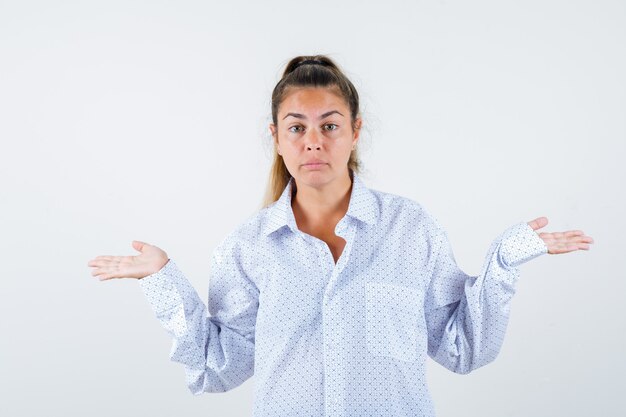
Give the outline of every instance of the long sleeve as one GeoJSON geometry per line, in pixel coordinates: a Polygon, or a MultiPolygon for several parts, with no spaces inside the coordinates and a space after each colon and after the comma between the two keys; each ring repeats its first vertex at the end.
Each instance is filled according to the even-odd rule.
{"type": "Polygon", "coordinates": [[[223,392],[235,388],[253,375],[254,369],[255,324],[258,305],[258,289],[244,274],[236,259],[234,249],[225,250],[221,245],[214,251],[211,263],[211,278],[209,282],[209,310],[205,305],[183,274],[171,258],[161,270],[140,280],[140,285],[152,308],[163,326],[174,339],[169,359],[183,364],[185,368],[187,387],[195,396],[204,392],[223,392]]]}
{"type": "Polygon", "coordinates": [[[509,228],[492,243],[479,276],[468,276],[457,265],[446,232],[439,226],[434,247],[434,263],[433,272],[425,300],[425,315],[428,332],[428,355],[443,366],[457,373],[466,374],[494,360],[500,351],[508,322],[511,300],[515,292],[515,284],[519,276],[519,265],[548,252],[544,242],[526,222],[521,222],[509,228]]]}

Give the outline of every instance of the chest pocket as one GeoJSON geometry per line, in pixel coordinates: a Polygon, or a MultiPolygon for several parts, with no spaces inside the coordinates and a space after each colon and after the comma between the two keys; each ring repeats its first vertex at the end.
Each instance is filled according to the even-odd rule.
{"type": "Polygon", "coordinates": [[[419,331],[423,320],[419,317],[422,313],[418,289],[392,284],[376,282],[366,282],[366,343],[368,352],[372,355],[389,357],[410,362],[416,361],[420,347],[419,331]]]}

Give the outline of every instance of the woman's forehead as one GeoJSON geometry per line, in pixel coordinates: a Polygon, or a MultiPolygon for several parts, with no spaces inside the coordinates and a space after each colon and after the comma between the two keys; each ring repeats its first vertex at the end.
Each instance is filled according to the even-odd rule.
{"type": "Polygon", "coordinates": [[[323,111],[327,110],[328,106],[340,107],[347,108],[348,106],[346,102],[337,88],[327,87],[291,87],[286,93],[283,101],[280,106],[280,112],[284,113],[295,110],[323,111]]]}

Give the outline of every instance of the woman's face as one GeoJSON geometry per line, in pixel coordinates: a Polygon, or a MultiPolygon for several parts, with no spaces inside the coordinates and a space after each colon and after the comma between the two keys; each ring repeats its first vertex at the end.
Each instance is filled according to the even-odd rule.
{"type": "Polygon", "coordinates": [[[269,124],[277,151],[281,155],[288,170],[295,179],[297,184],[305,184],[315,187],[322,186],[348,174],[347,164],[353,147],[357,143],[362,119],[356,118],[357,129],[352,130],[349,106],[341,96],[332,89],[323,87],[292,88],[280,105],[277,114],[277,125],[269,124]]]}

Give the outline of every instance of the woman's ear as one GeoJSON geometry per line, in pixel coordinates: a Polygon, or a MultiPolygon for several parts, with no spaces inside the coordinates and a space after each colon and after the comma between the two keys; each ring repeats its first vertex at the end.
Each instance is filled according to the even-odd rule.
{"type": "Polygon", "coordinates": [[[354,127],[354,138],[355,140],[358,139],[360,132],[362,124],[362,119],[359,117],[358,116],[355,120],[354,127]]]}
{"type": "Polygon", "coordinates": [[[270,131],[273,138],[274,144],[277,150],[277,152],[280,156],[280,151],[278,143],[277,133],[276,131],[276,127],[272,122],[269,126],[270,131]]]}

